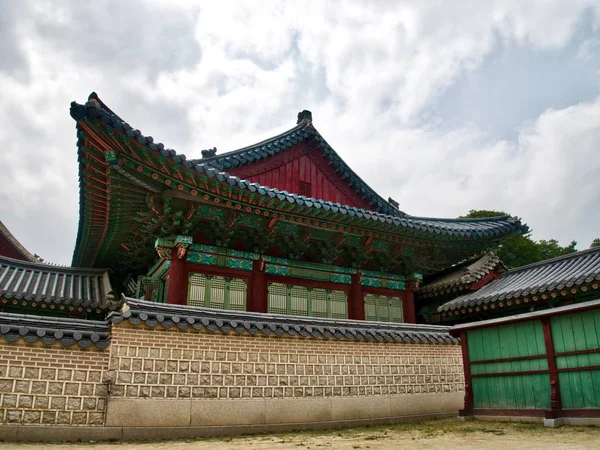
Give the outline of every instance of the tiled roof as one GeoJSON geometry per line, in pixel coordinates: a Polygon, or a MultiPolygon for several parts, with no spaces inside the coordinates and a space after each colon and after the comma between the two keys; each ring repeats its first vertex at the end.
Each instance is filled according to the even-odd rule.
{"type": "Polygon", "coordinates": [[[457,298],[439,307],[438,312],[450,312],[478,306],[506,302],[508,307],[514,302],[522,302],[537,301],[545,296],[555,297],[559,295],[565,295],[572,289],[580,289],[585,292],[589,289],[598,289],[600,285],[600,247],[583,251],[525,266],[505,272],[498,280],[489,283],[477,291],[457,298]]]}
{"type": "Polygon", "coordinates": [[[371,204],[376,211],[395,216],[405,216],[405,214],[392,206],[380,196],[352,170],[318,132],[311,121],[304,121],[293,128],[279,135],[244,148],[202,159],[193,161],[204,166],[216,168],[220,171],[226,171],[233,168],[242,166],[271,157],[284,151],[305,140],[311,140],[315,141],[323,153],[325,158],[346,182],[367,201],[371,204]]]}
{"type": "Polygon", "coordinates": [[[426,298],[441,295],[450,292],[464,289],[480,280],[494,270],[497,269],[502,272],[506,270],[499,257],[494,252],[488,252],[483,256],[452,267],[435,276],[431,281],[421,287],[419,291],[419,297],[426,298]]]}
{"type": "Polygon", "coordinates": [[[38,261],[38,258],[27,250],[24,247],[12,234],[4,224],[0,220],[0,239],[4,240],[14,251],[15,253],[20,255],[22,260],[34,262],[38,261]]]}
{"type": "MultiPolygon", "coordinates": [[[[133,128],[116,115],[101,102],[95,93],[92,93],[88,102],[84,106],[72,101],[70,115],[77,121],[86,119],[96,120],[134,139],[140,144],[147,147],[187,169],[193,169],[197,172],[239,189],[309,208],[321,209],[354,217],[393,224],[399,227],[446,236],[477,239],[484,238],[493,239],[528,231],[528,227],[518,220],[508,216],[474,219],[449,219],[427,218],[403,215],[394,209],[394,214],[386,214],[294,194],[253,183],[194,160],[188,160],[185,155],[179,154],[160,143],[155,143],[153,137],[145,136],[138,130],[133,128]]],[[[80,218],[84,216],[86,206],[84,197],[80,197],[80,218]]],[[[80,243],[83,224],[80,220],[77,242],[80,243]]]]}
{"type": "Polygon", "coordinates": [[[124,298],[126,305],[123,312],[111,314],[113,324],[118,324],[125,320],[134,325],[143,324],[152,328],[156,327],[198,330],[223,333],[236,333],[242,335],[290,336],[326,339],[346,339],[362,341],[420,343],[458,343],[456,339],[449,336],[447,327],[437,326],[326,319],[311,317],[285,316],[270,314],[209,309],[186,306],[156,303],[128,298],[124,298]]]}
{"type": "Polygon", "coordinates": [[[119,303],[106,298],[112,289],[107,272],[102,269],[83,269],[28,262],[0,256],[0,302],[5,303],[25,301],[30,304],[45,304],[49,306],[76,307],[98,309],[117,309],[119,303]]]}
{"type": "Polygon", "coordinates": [[[108,347],[110,343],[110,328],[108,323],[104,321],[95,321],[41,316],[4,313],[0,313],[0,334],[7,342],[14,342],[22,338],[29,343],[41,342],[47,345],[52,345],[58,342],[65,346],[71,346],[75,344],[83,348],[94,346],[101,349],[108,347]]]}

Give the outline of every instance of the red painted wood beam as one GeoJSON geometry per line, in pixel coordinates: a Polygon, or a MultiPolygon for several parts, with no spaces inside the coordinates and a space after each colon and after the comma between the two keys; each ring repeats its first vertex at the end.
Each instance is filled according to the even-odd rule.
{"type": "Polygon", "coordinates": [[[351,282],[350,289],[348,297],[348,318],[354,320],[365,320],[364,296],[363,292],[363,288],[361,285],[361,274],[352,274],[351,277],[351,282]]]}
{"type": "Polygon", "coordinates": [[[408,288],[404,291],[404,296],[402,304],[403,308],[403,315],[405,323],[416,323],[416,317],[414,299],[414,292],[408,288]]]}
{"type": "Polygon", "coordinates": [[[550,400],[551,406],[551,412],[557,412],[554,417],[558,417],[558,413],[562,408],[562,403],[560,385],[555,352],[550,322],[549,318],[546,317],[541,319],[544,336],[549,374],[550,382],[550,392],[551,396],[550,400]]]}
{"type": "Polygon", "coordinates": [[[185,255],[181,255],[179,247],[174,247],[172,250],[171,264],[168,272],[169,280],[167,292],[167,303],[183,305],[187,304],[188,291],[189,275],[185,255]]]}
{"type": "Polygon", "coordinates": [[[468,287],[469,290],[474,291],[482,287],[488,283],[499,278],[499,275],[497,271],[492,271],[482,278],[468,287]]]}
{"type": "Polygon", "coordinates": [[[468,351],[468,342],[466,332],[462,331],[460,335],[464,375],[465,379],[465,386],[464,409],[458,412],[462,416],[471,414],[474,408],[474,400],[473,393],[472,380],[470,366],[470,361],[468,351]]]}
{"type": "Polygon", "coordinates": [[[248,286],[247,311],[258,312],[264,313],[268,312],[268,286],[266,280],[264,269],[264,260],[262,259],[253,262],[253,267],[249,281],[248,286]]]}

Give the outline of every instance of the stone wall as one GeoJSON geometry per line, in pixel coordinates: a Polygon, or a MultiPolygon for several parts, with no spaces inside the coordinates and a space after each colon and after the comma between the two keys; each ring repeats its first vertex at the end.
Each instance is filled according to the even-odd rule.
{"type": "Polygon", "coordinates": [[[0,342],[0,423],[35,425],[75,425],[104,426],[104,414],[106,403],[106,385],[102,383],[102,373],[108,369],[109,351],[83,349],[75,345],[67,349],[59,343],[49,347],[41,343],[29,344],[22,339],[14,343],[0,342]]]}
{"type": "Polygon", "coordinates": [[[256,424],[340,421],[456,412],[462,405],[464,384],[460,346],[455,344],[419,344],[346,341],[287,337],[247,336],[202,333],[171,328],[144,329],[124,323],[113,327],[111,369],[114,381],[107,413],[107,426],[184,426],[256,424]]]}
{"type": "Polygon", "coordinates": [[[0,332],[4,338],[0,343],[0,440],[152,439],[263,432],[276,430],[381,423],[406,419],[454,415],[463,406],[464,384],[460,344],[442,328],[412,325],[335,321],[197,309],[129,301],[131,308],[111,317],[112,324],[104,323],[95,331],[88,329],[92,325],[69,321],[62,325],[79,328],[55,330],[50,320],[43,324],[36,318],[37,328],[8,317],[0,332]]]}

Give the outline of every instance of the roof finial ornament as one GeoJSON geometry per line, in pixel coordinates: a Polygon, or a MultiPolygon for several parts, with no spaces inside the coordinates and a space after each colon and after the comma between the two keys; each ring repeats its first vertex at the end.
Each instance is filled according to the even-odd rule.
{"type": "Polygon", "coordinates": [[[206,150],[202,150],[201,152],[202,156],[202,159],[205,159],[210,158],[215,156],[217,152],[217,148],[215,146],[214,148],[206,150]]]}
{"type": "Polygon", "coordinates": [[[388,199],[388,203],[392,206],[397,209],[399,209],[399,203],[392,198],[390,196],[388,199]]]}
{"type": "Polygon", "coordinates": [[[297,118],[297,124],[305,123],[306,124],[311,124],[312,122],[312,115],[311,111],[306,110],[302,110],[304,111],[299,112],[297,118]]]}

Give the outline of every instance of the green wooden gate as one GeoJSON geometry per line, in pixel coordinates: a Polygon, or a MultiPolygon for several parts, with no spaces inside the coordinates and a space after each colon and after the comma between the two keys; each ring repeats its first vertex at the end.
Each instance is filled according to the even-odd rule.
{"type": "Polygon", "coordinates": [[[454,326],[450,333],[461,338],[465,376],[465,407],[461,414],[541,416],[549,418],[562,417],[600,417],[600,300],[499,319],[454,326]]]}

